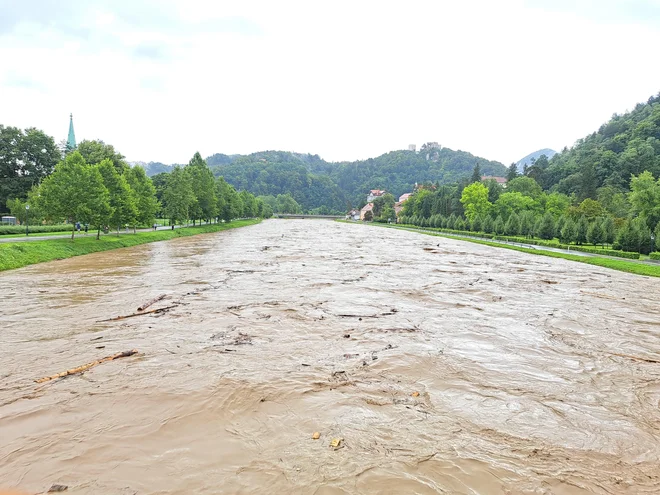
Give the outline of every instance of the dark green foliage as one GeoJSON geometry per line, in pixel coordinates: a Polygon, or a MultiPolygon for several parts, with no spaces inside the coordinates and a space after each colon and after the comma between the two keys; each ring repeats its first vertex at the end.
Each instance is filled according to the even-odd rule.
{"type": "Polygon", "coordinates": [[[549,213],[545,213],[537,222],[535,232],[538,237],[545,240],[549,240],[554,238],[555,234],[555,224],[553,216],[549,213]]]}
{"type": "Polygon", "coordinates": [[[602,225],[602,220],[596,218],[591,224],[588,229],[587,236],[587,241],[595,246],[599,244],[604,244],[606,236],[602,225]]]}
{"type": "Polygon", "coordinates": [[[575,223],[571,218],[567,218],[564,223],[559,233],[560,240],[564,243],[572,243],[576,242],[577,238],[577,227],[575,223]]]}
{"type": "MultiPolygon", "coordinates": [[[[461,151],[454,151],[447,148],[436,148],[429,154],[418,154],[407,151],[395,151],[365,161],[332,163],[325,162],[317,156],[275,151],[260,152],[245,156],[238,156],[214,155],[208,159],[209,165],[215,168],[216,175],[221,175],[238,189],[245,189],[257,195],[291,194],[305,211],[325,205],[335,212],[345,212],[347,202],[357,206],[370,190],[376,188],[387,190],[397,198],[402,194],[412,191],[415,183],[433,182],[437,184],[453,183],[463,178],[468,179],[476,164],[484,174],[504,176],[506,168],[498,162],[492,162],[461,151]]],[[[447,209],[447,204],[440,204],[437,209],[447,209]]],[[[447,215],[448,211],[433,211],[447,215]]]]}
{"type": "Polygon", "coordinates": [[[588,224],[586,217],[581,217],[577,222],[576,227],[575,242],[579,245],[583,244],[583,243],[587,242],[588,224]]]}
{"type": "Polygon", "coordinates": [[[520,218],[515,212],[510,215],[505,224],[504,231],[505,235],[515,236],[520,234],[520,218]]]}
{"type": "Polygon", "coordinates": [[[649,99],[647,103],[639,103],[632,112],[621,115],[615,115],[596,132],[578,141],[575,146],[556,155],[551,160],[546,172],[547,183],[543,187],[551,187],[567,194],[575,193],[582,199],[589,197],[595,199],[597,187],[610,186],[623,191],[628,190],[631,175],[637,175],[646,170],[650,171],[657,178],[660,174],[660,94],[649,99]]]}
{"type": "Polygon", "coordinates": [[[612,217],[609,216],[603,219],[602,225],[602,229],[604,234],[604,242],[609,244],[613,244],[615,239],[615,226],[612,217]]]}
{"type": "Polygon", "coordinates": [[[498,215],[493,224],[492,228],[492,232],[496,234],[503,234],[505,225],[503,220],[501,216],[498,215]]]}
{"type": "Polygon", "coordinates": [[[13,127],[6,127],[0,124],[0,211],[5,212],[7,200],[17,198],[24,200],[30,190],[52,172],[55,166],[61,158],[60,152],[57,148],[53,139],[34,127],[23,130],[13,127]]]}

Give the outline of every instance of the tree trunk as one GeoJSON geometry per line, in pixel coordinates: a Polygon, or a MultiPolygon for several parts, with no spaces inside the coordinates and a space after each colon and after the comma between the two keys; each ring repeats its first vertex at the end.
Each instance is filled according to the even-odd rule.
{"type": "Polygon", "coordinates": [[[74,240],[74,236],[76,228],[75,223],[73,224],[72,233],[71,240],[74,240]]]}
{"type": "Polygon", "coordinates": [[[98,240],[100,240],[100,236],[101,228],[99,225],[96,238],[98,240]]]}

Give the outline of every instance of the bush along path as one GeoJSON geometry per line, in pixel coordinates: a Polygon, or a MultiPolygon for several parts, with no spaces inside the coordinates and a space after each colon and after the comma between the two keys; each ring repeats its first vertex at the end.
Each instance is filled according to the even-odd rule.
{"type": "Polygon", "coordinates": [[[217,232],[252,225],[259,223],[261,219],[250,219],[248,220],[238,220],[227,223],[212,224],[192,227],[154,231],[143,231],[135,234],[115,235],[106,235],[97,240],[95,236],[79,237],[72,241],[68,238],[61,238],[35,241],[31,242],[16,242],[0,244],[0,271],[18,268],[33,264],[62,259],[103,251],[133,246],[187,236],[217,232]]]}
{"type": "Polygon", "coordinates": [[[613,257],[606,257],[595,254],[582,252],[578,254],[571,254],[556,248],[541,246],[526,246],[520,243],[516,244],[511,244],[507,242],[493,239],[489,240],[475,237],[408,226],[374,223],[368,225],[406,230],[423,234],[460,240],[500,248],[509,249],[532,254],[564,259],[608,268],[638,275],[660,277],[660,264],[653,261],[624,260],[613,257]]]}

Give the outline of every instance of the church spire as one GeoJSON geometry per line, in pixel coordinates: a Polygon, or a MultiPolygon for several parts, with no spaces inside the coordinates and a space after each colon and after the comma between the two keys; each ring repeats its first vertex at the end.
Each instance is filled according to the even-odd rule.
{"type": "Polygon", "coordinates": [[[67,145],[67,150],[72,151],[77,147],[76,142],[73,124],[72,115],[71,113],[70,116],[70,122],[68,134],[67,145]]]}

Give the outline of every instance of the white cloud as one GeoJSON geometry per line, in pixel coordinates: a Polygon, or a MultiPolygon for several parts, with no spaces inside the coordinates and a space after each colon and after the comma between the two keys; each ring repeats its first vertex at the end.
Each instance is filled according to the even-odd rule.
{"type": "Polygon", "coordinates": [[[364,158],[429,140],[508,163],[542,147],[560,148],[593,131],[614,112],[622,112],[659,91],[660,67],[653,62],[660,37],[658,26],[648,22],[636,23],[632,15],[613,25],[613,18],[589,18],[584,9],[548,8],[542,2],[437,1],[389,2],[206,2],[199,0],[153,4],[136,0],[132,2],[85,2],[64,19],[17,16],[17,23],[0,33],[0,103],[4,125],[37,126],[61,140],[66,134],[69,111],[73,112],[78,139],[103,138],[131,159],[185,162],[198,150],[205,156],[215,152],[244,153],[271,148],[315,153],[332,160],[364,158]]]}

